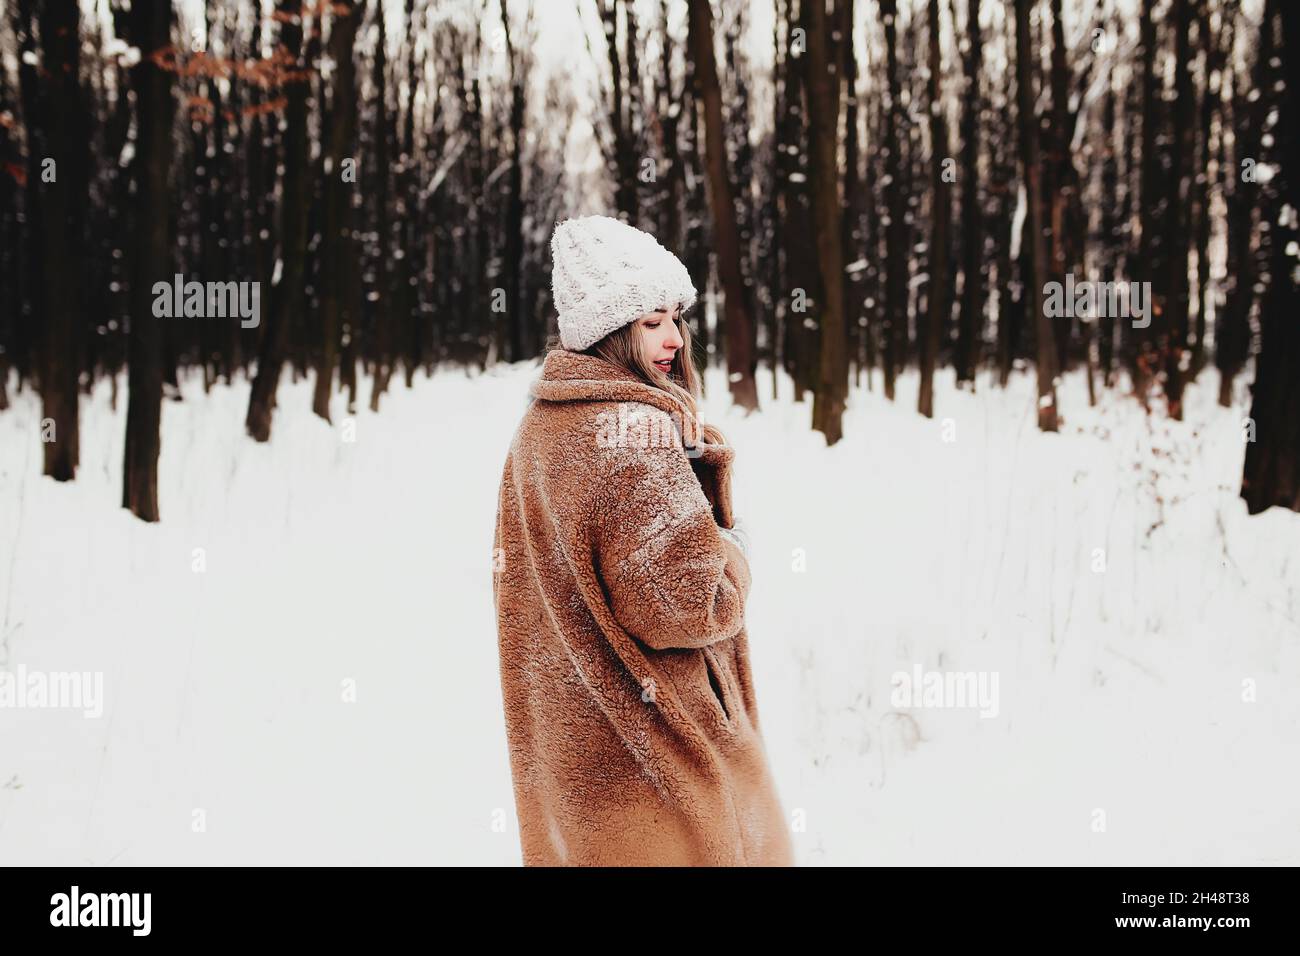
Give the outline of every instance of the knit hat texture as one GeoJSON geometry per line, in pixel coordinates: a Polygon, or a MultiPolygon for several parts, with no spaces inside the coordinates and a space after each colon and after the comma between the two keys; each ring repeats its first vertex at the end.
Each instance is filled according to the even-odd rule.
{"type": "Polygon", "coordinates": [[[697,294],[685,265],[650,234],[608,216],[594,215],[563,220],[556,225],[550,242],[553,262],[551,281],[562,346],[570,351],[581,351],[644,314],[679,304],[685,309],[695,302],[697,294]]]}

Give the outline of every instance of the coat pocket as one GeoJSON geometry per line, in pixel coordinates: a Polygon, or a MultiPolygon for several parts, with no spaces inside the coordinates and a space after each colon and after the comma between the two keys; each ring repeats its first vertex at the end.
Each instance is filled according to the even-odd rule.
{"type": "Polygon", "coordinates": [[[730,723],[732,719],[732,710],[733,704],[729,701],[730,695],[726,679],[717,660],[710,649],[702,648],[710,688],[726,722],[730,723]]]}

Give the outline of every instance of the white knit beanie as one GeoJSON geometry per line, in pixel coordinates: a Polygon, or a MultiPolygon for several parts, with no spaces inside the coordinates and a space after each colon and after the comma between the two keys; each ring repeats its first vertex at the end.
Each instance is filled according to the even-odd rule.
{"type": "Polygon", "coordinates": [[[563,348],[579,352],[646,313],[682,304],[683,310],[695,302],[696,292],[685,265],[650,234],[611,217],[595,215],[563,220],[556,225],[550,242],[553,262],[551,282],[563,348]]]}

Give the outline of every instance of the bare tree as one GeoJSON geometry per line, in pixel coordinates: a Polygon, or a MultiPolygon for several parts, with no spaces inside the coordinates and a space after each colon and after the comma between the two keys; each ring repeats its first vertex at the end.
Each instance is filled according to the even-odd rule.
{"type": "Polygon", "coordinates": [[[1189,32],[1192,16],[1190,0],[1172,0],[1175,37],[1175,94],[1173,121],[1171,203],[1167,214],[1168,292],[1165,314],[1165,340],[1162,345],[1165,361],[1165,391],[1170,416],[1181,421],[1188,333],[1190,246],[1191,228],[1188,214],[1192,199],[1194,144],[1193,113],[1196,104],[1192,81],[1189,32]]]}
{"type": "Polygon", "coordinates": [[[74,479],[79,460],[78,383],[83,308],[79,293],[84,254],[83,230],[87,211],[88,144],[80,78],[80,47],[79,8],[76,0],[46,0],[37,12],[30,1],[21,3],[18,12],[27,40],[39,29],[41,68],[26,67],[20,71],[30,136],[27,196],[35,230],[39,237],[39,292],[46,320],[39,327],[44,473],[62,482],[74,479]]]}
{"type": "Polygon", "coordinates": [[[958,383],[973,381],[976,361],[975,349],[982,330],[985,294],[983,214],[979,189],[980,117],[984,103],[980,89],[983,66],[983,50],[980,20],[980,0],[968,0],[965,44],[962,57],[965,77],[961,126],[962,158],[961,199],[962,247],[962,292],[953,362],[958,383]]]}
{"type": "Polygon", "coordinates": [[[931,203],[930,264],[928,295],[928,314],[924,332],[920,337],[921,348],[918,411],[926,417],[933,417],[933,378],[939,345],[949,322],[951,309],[948,264],[949,227],[951,216],[951,196],[948,182],[944,175],[944,163],[949,161],[947,122],[942,99],[942,64],[938,0],[928,0],[929,37],[928,41],[929,59],[928,93],[931,143],[930,172],[931,203]]]}
{"type": "Polygon", "coordinates": [[[809,128],[813,160],[813,211],[822,284],[820,360],[818,381],[813,406],[813,428],[823,433],[829,446],[842,438],[842,417],[846,406],[848,386],[848,353],[844,319],[844,279],[838,165],[838,123],[842,81],[841,46],[831,34],[832,17],[828,15],[823,0],[812,0],[804,6],[809,58],[808,94],[809,128]]]}
{"type": "MultiPolygon", "coordinates": [[[[355,159],[357,123],[357,99],[354,43],[366,0],[355,4],[346,2],[335,6],[331,21],[329,45],[330,57],[335,65],[323,153],[324,177],[322,184],[323,223],[320,251],[320,290],[321,348],[317,355],[316,376],[313,398],[313,412],[326,421],[330,421],[329,405],[338,353],[341,311],[345,308],[343,301],[344,277],[357,256],[353,236],[353,219],[349,183],[345,181],[344,160],[355,159]]],[[[355,163],[351,168],[355,179],[355,163]]]]}
{"type": "Polygon", "coordinates": [[[1035,318],[1038,396],[1038,425],[1042,431],[1056,431],[1058,427],[1055,386],[1057,365],[1053,327],[1042,302],[1042,291],[1047,271],[1043,209],[1042,170],[1038,136],[1038,119],[1034,108],[1033,63],[1029,33],[1031,0],[1015,0],[1017,102],[1023,184],[1027,194],[1029,243],[1028,274],[1025,278],[1027,308],[1032,308],[1035,318]]]}
{"type": "MultiPolygon", "coordinates": [[[[1300,252],[1300,231],[1295,214],[1300,208],[1300,143],[1292,130],[1288,135],[1279,128],[1274,130],[1280,142],[1277,185],[1270,214],[1274,234],[1270,239],[1269,283],[1261,307],[1261,344],[1253,386],[1250,415],[1257,432],[1246,447],[1241,494],[1251,515],[1275,505],[1300,512],[1300,322],[1300,252]]],[[[1277,104],[1279,118],[1294,118],[1300,110],[1300,9],[1295,4],[1266,0],[1261,30],[1268,35],[1279,27],[1282,39],[1283,82],[1277,104]]],[[[1263,50],[1274,46],[1272,39],[1260,45],[1263,50]]]]}
{"type": "MultiPolygon", "coordinates": [[[[506,184],[504,246],[504,286],[507,305],[508,345],[507,360],[518,361],[524,357],[524,322],[526,310],[520,296],[520,282],[524,243],[523,228],[524,205],[522,191],[524,124],[526,100],[528,53],[517,49],[512,40],[506,0],[500,0],[507,58],[510,72],[510,105],[509,128],[510,133],[509,170],[506,184]]],[[[532,7],[530,2],[528,20],[531,25],[532,7]]]]}
{"type": "Polygon", "coordinates": [[[689,14],[689,37],[705,131],[705,151],[715,242],[715,260],[723,291],[729,383],[734,403],[747,410],[755,410],[758,404],[754,375],[755,367],[752,320],[746,311],[740,260],[740,242],[733,191],[727,166],[721,104],[721,95],[714,53],[712,15],[709,0],[691,0],[689,14]]]}
{"type": "Polygon", "coordinates": [[[276,394],[283,363],[286,357],[290,330],[297,322],[303,306],[308,237],[308,219],[311,197],[308,131],[306,65],[303,61],[303,6],[294,0],[280,0],[277,10],[281,26],[280,42],[294,61],[294,71],[288,82],[281,210],[280,276],[271,289],[269,312],[263,325],[263,335],[245,423],[249,435],[261,443],[269,440],[276,394]]]}
{"type": "Polygon", "coordinates": [[[907,250],[905,214],[906,191],[900,186],[903,173],[902,152],[901,85],[898,59],[897,16],[896,0],[881,0],[880,7],[885,30],[887,92],[884,116],[885,189],[888,197],[885,247],[892,252],[886,259],[885,302],[882,323],[885,395],[890,401],[894,398],[896,377],[905,362],[908,331],[907,250]]]}
{"type": "Polygon", "coordinates": [[[161,66],[162,51],[170,44],[172,12],[170,4],[133,3],[129,15],[130,39],[142,52],[131,73],[136,102],[137,141],[132,170],[137,192],[134,261],[131,290],[129,390],[124,457],[123,506],[145,522],[159,521],[157,464],[160,450],[160,427],[163,373],[161,327],[153,308],[152,289],[154,282],[167,274],[170,257],[169,227],[170,171],[172,156],[172,73],[161,66]]]}

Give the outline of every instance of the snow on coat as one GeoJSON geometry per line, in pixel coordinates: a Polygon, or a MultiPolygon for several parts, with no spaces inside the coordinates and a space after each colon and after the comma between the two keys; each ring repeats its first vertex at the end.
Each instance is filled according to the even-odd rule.
{"type": "Polygon", "coordinates": [[[696,423],[676,399],[604,359],[559,349],[548,352],[504,464],[495,531],[493,585],[509,755],[524,865],[794,865],[789,827],[771,776],[760,729],[743,614],[752,578],[745,554],[718,529],[733,526],[730,474],[735,448],[696,440],[696,423]]]}

